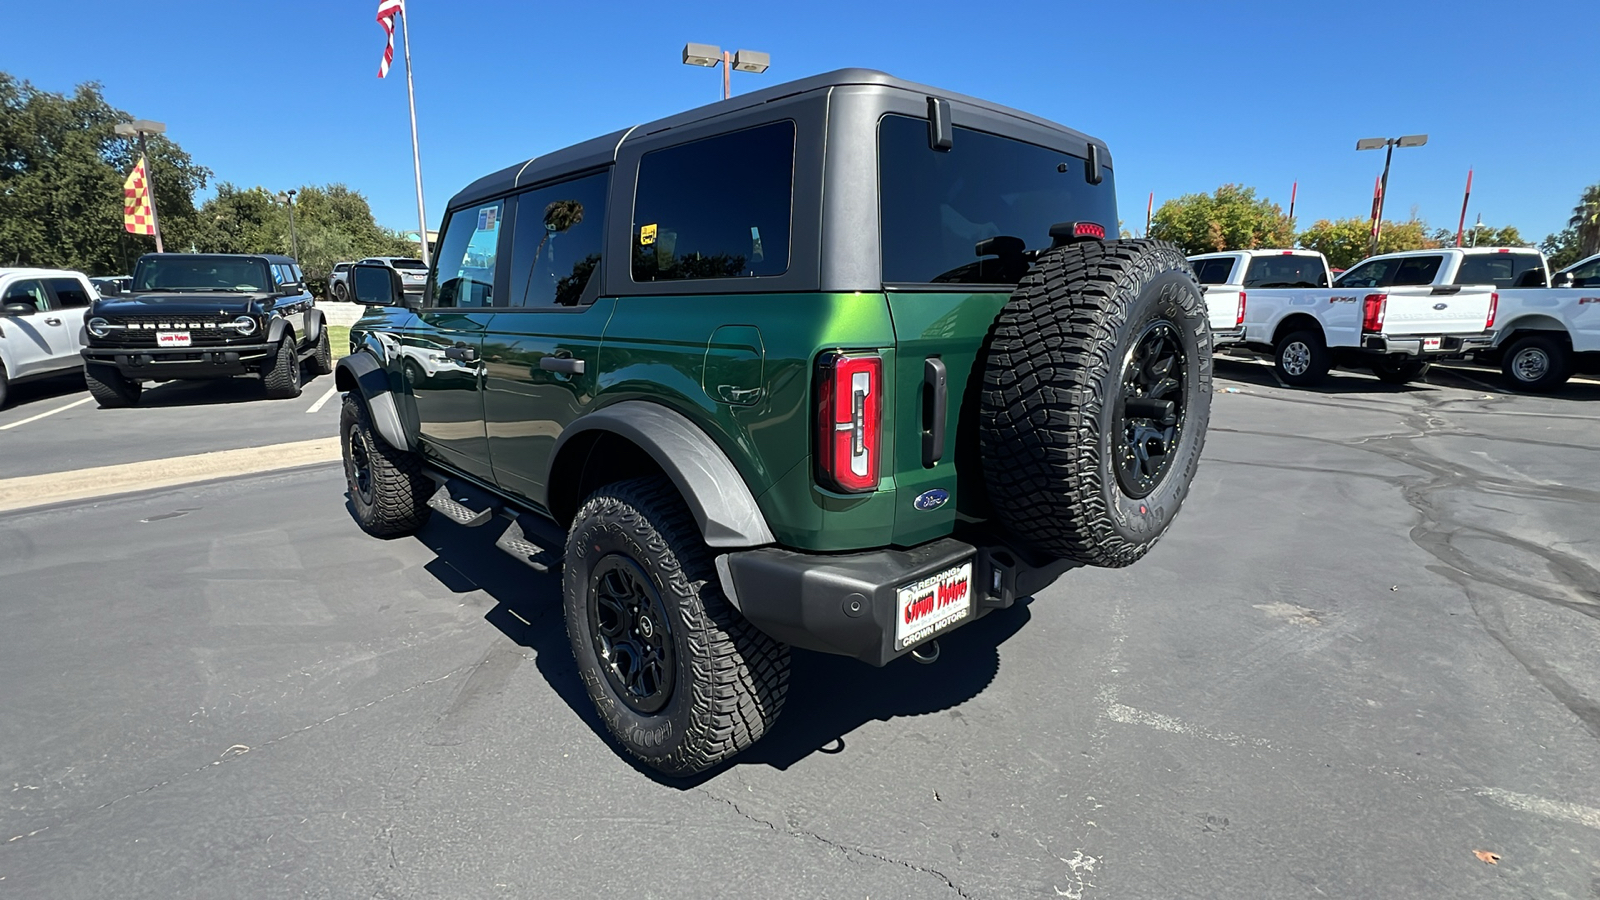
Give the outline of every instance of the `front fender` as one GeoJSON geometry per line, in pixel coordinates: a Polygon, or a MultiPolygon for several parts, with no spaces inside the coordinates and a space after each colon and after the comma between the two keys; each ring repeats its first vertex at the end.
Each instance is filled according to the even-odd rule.
{"type": "Polygon", "coordinates": [[[401,449],[414,449],[402,425],[391,390],[387,374],[375,359],[365,353],[357,353],[343,358],[337,363],[335,374],[335,386],[340,391],[359,394],[365,404],[372,424],[382,438],[392,446],[401,449]]]}

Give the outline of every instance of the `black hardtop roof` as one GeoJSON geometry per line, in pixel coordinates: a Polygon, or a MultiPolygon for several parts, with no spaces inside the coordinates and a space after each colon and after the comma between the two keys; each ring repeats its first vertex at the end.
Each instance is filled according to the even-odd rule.
{"type": "MultiPolygon", "coordinates": [[[[846,68],[779,84],[578,143],[539,157],[534,157],[480,178],[457,193],[448,204],[452,209],[548,179],[614,163],[624,141],[758,107],[769,102],[812,91],[842,86],[877,86],[954,101],[1033,124],[1108,149],[1105,143],[1049,120],[991,102],[900,79],[880,71],[861,68],[846,68]]],[[[1103,158],[1109,163],[1109,152],[1103,158]]]]}
{"type": "Polygon", "coordinates": [[[149,259],[160,259],[175,258],[186,259],[209,258],[247,259],[263,260],[271,264],[278,264],[299,265],[298,261],[289,256],[274,254],[261,254],[189,253],[149,253],[139,256],[139,263],[149,259]]]}

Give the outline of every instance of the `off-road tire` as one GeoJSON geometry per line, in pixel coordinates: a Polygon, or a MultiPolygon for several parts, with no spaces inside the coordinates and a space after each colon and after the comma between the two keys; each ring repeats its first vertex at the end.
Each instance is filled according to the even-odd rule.
{"type": "Polygon", "coordinates": [[[270,399],[292,399],[301,395],[302,387],[301,366],[298,358],[296,338],[292,333],[286,333],[277,346],[270,353],[262,373],[262,378],[265,395],[270,399]]]}
{"type": "Polygon", "coordinates": [[[8,400],[9,388],[9,380],[5,369],[3,363],[0,363],[0,409],[4,408],[8,400]]]}
{"type": "Polygon", "coordinates": [[[1431,362],[1427,360],[1408,360],[1398,362],[1385,360],[1372,366],[1371,371],[1381,382],[1397,385],[1402,385],[1421,379],[1431,369],[1431,362]]]}
{"type": "Polygon", "coordinates": [[[418,454],[393,447],[372,427],[366,405],[352,394],[343,397],[340,420],[341,447],[349,498],[357,522],[364,531],[376,537],[389,538],[413,535],[427,523],[432,511],[426,504],[434,483],[424,474],[422,457],[418,454]],[[363,487],[360,467],[364,464],[367,487],[363,487]]]}
{"type": "Polygon", "coordinates": [[[613,483],[593,492],[580,508],[569,531],[563,575],[564,608],[569,638],[581,680],[608,730],[630,755],[667,776],[690,776],[710,769],[752,745],[772,727],[787,695],[790,649],[756,629],[727,600],[700,532],[683,501],[666,478],[648,477],[613,483]],[[601,569],[620,557],[646,576],[665,616],[671,655],[671,690],[658,710],[644,714],[623,696],[604,667],[589,606],[601,569]]]}
{"type": "Polygon", "coordinates": [[[314,353],[307,359],[306,368],[314,377],[327,375],[333,372],[333,358],[330,341],[326,325],[321,328],[314,353]]]}
{"type": "Polygon", "coordinates": [[[1211,403],[1212,346],[1205,305],[1191,268],[1177,247],[1161,241],[1130,240],[1076,243],[1042,253],[995,321],[984,362],[978,431],[982,469],[993,515],[1021,540],[1046,553],[1095,566],[1124,567],[1141,558],[1168,528],[1187,494],[1202,449],[1211,403]],[[1183,404],[1163,472],[1143,496],[1134,496],[1121,479],[1121,466],[1133,456],[1134,423],[1124,415],[1125,396],[1143,367],[1128,368],[1135,352],[1163,321],[1180,358],[1182,374],[1170,398],[1183,404]]]}
{"type": "Polygon", "coordinates": [[[1274,367],[1278,378],[1288,385],[1298,387],[1312,387],[1322,383],[1331,368],[1332,360],[1323,335],[1318,331],[1307,329],[1286,334],[1274,345],[1274,367]]]}
{"type": "Polygon", "coordinates": [[[1567,348],[1559,339],[1542,335],[1528,335],[1515,340],[1501,352],[1501,370],[1507,382],[1514,390],[1538,393],[1549,392],[1564,384],[1572,375],[1572,357],[1567,348]]]}
{"type": "Polygon", "coordinates": [[[122,408],[138,405],[142,392],[142,383],[122,376],[114,366],[86,362],[84,373],[88,390],[101,408],[122,408]]]}

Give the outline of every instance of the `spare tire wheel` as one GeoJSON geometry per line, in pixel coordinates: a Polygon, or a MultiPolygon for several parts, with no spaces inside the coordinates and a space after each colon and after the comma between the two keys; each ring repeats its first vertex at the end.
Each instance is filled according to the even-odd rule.
{"type": "Polygon", "coordinates": [[[979,431],[984,476],[995,518],[1021,540],[1046,553],[1105,568],[1125,566],[1139,560],[1168,528],[1188,492],[1200,456],[1209,417],[1212,373],[1211,335],[1199,286],[1183,253],[1167,241],[1085,241],[1042,252],[997,318],[985,362],[979,431]]]}

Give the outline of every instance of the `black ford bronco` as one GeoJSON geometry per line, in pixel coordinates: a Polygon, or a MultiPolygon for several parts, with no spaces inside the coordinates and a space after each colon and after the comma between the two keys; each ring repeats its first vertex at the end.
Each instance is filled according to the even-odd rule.
{"type": "Polygon", "coordinates": [[[225,378],[245,374],[260,375],[268,398],[294,398],[301,393],[302,365],[316,376],[333,372],[331,349],[321,313],[316,310],[297,263],[289,257],[272,255],[147,254],[139,259],[129,292],[96,301],[84,323],[88,345],[82,352],[88,389],[103,408],[136,405],[145,381],[225,378]]]}
{"type": "Polygon", "coordinates": [[[845,70],[781,85],[589,141],[481,178],[450,200],[435,261],[419,301],[387,266],[355,265],[351,295],[368,306],[335,377],[345,396],[340,429],[351,504],[362,528],[380,537],[414,534],[435,513],[464,526],[492,525],[498,547],[535,568],[561,567],[566,625],[579,674],[609,731],[629,753],[666,774],[700,773],[748,747],[771,727],[785,699],[791,645],[883,665],[907,653],[931,662],[943,634],[1040,590],[1074,565],[1125,566],[1140,559],[1174,520],[1194,474],[1210,414],[1211,338],[1199,288],[1182,252],[1163,242],[1104,239],[1117,222],[1111,155],[1103,143],[1032,115],[864,70],[845,70]],[[540,519],[564,529],[566,546],[538,546],[540,519]]]}

